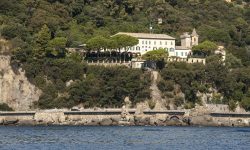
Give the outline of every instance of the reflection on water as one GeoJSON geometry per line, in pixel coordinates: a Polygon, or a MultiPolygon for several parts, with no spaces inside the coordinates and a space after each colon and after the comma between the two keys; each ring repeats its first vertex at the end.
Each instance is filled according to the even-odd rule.
{"type": "Polygon", "coordinates": [[[21,149],[19,150],[28,149],[71,149],[69,150],[78,149],[112,149],[116,150],[123,149],[125,150],[130,149],[160,149],[198,149],[196,150],[205,149],[219,149],[217,150],[226,149],[224,150],[233,149],[249,149],[250,143],[250,128],[226,128],[204,127],[89,127],[85,126],[79,127],[65,126],[43,127],[8,127],[0,126],[0,149],[21,149]]]}

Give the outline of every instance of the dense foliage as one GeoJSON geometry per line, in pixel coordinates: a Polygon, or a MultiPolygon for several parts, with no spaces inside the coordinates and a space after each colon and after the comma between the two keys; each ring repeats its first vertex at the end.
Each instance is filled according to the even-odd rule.
{"type": "MultiPolygon", "coordinates": [[[[10,41],[13,49],[13,66],[17,67],[21,66],[25,71],[29,79],[44,91],[38,104],[41,108],[64,107],[69,107],[83,102],[86,107],[94,106],[121,106],[122,98],[129,93],[133,102],[139,101],[149,96],[148,91],[149,78],[147,74],[138,70],[130,70],[126,68],[108,68],[104,69],[100,68],[90,67],[81,62],[81,56],[74,54],[69,55],[64,47],[73,47],[82,44],[91,43],[90,39],[94,37],[99,38],[98,41],[103,41],[112,35],[118,32],[148,32],[150,23],[153,27],[153,33],[164,33],[178,38],[183,32],[190,31],[195,27],[200,37],[200,42],[208,40],[225,46],[229,54],[224,65],[214,57],[208,58],[208,62],[206,66],[198,65],[170,64],[163,70],[161,74],[164,80],[170,80],[181,85],[182,90],[186,95],[186,99],[192,102],[196,102],[197,98],[195,94],[197,90],[205,91],[211,86],[217,88],[224,96],[223,102],[232,104],[231,100],[236,101],[241,101],[242,106],[249,109],[249,95],[250,54],[249,50],[250,40],[250,17],[249,0],[238,0],[233,3],[228,3],[223,0],[0,0],[0,30],[1,36],[10,41]],[[69,86],[65,85],[71,80],[75,81],[69,86]],[[162,23],[158,25],[158,19],[162,19],[162,23]],[[118,93],[112,93],[117,90],[118,93]],[[110,78],[113,74],[114,78],[110,78]]],[[[162,82],[161,88],[164,89],[164,85],[169,83],[162,82]]],[[[130,56],[124,55],[124,60],[130,56]]],[[[205,42],[205,46],[212,44],[205,42]]],[[[210,50],[205,55],[210,55],[210,50]]],[[[111,54],[114,58],[118,56],[111,54]]],[[[111,46],[115,43],[111,42],[111,46]]]]}
{"type": "Polygon", "coordinates": [[[0,103],[0,111],[12,111],[14,110],[5,103],[0,103]]]}
{"type": "Polygon", "coordinates": [[[164,92],[173,90],[171,84],[175,83],[181,86],[181,91],[184,92],[187,102],[200,103],[200,100],[197,96],[197,92],[207,93],[211,92],[211,89],[216,89],[217,92],[209,103],[228,104],[233,107],[235,103],[240,102],[241,106],[248,110],[250,106],[249,99],[250,95],[250,73],[249,75],[250,67],[243,67],[235,69],[232,69],[232,65],[229,63],[225,64],[221,60],[220,55],[213,55],[207,58],[207,65],[197,64],[175,63],[170,63],[166,68],[161,71],[162,80],[158,84],[160,90],[164,92]],[[221,93],[222,95],[218,94],[221,93]]]}
{"type": "Polygon", "coordinates": [[[76,46],[87,42],[92,36],[100,36],[107,37],[121,31],[138,32],[149,32],[149,24],[153,25],[153,32],[158,33],[164,33],[169,34],[178,38],[183,32],[190,31],[195,27],[200,37],[201,41],[208,40],[225,44],[228,50],[238,58],[241,59],[244,65],[248,65],[250,59],[249,55],[250,33],[250,12],[248,0],[238,0],[233,3],[228,3],[223,0],[114,0],[25,0],[1,0],[0,5],[0,29],[1,35],[7,39],[11,40],[15,47],[30,47],[35,42],[34,38],[44,25],[46,24],[51,32],[51,38],[59,37],[63,37],[67,39],[66,46],[76,46]],[[162,18],[162,24],[158,24],[158,18],[162,18]]]}

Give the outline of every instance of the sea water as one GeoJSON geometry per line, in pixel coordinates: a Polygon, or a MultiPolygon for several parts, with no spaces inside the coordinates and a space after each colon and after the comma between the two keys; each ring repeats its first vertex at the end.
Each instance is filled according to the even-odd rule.
{"type": "Polygon", "coordinates": [[[59,150],[64,149],[75,150],[103,150],[131,150],[129,149],[140,150],[181,150],[185,149],[190,150],[204,150],[208,149],[215,150],[250,150],[250,128],[215,127],[161,127],[139,126],[124,127],[118,126],[61,126],[39,127],[26,127],[4,126],[0,126],[0,149],[3,150],[40,150],[59,150]]]}

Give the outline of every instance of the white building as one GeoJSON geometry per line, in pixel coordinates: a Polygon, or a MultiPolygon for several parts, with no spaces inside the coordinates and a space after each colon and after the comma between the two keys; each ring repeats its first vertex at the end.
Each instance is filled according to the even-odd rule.
{"type": "MultiPolygon", "coordinates": [[[[162,49],[166,49],[169,53],[170,54],[174,55],[175,47],[175,38],[172,37],[165,34],[159,34],[141,33],[134,33],[120,32],[115,35],[123,34],[138,38],[139,42],[138,44],[134,46],[129,48],[128,51],[134,53],[139,53],[142,55],[148,52],[149,51],[164,48],[162,49]]],[[[123,49],[122,49],[121,52],[125,50],[123,49]]]]}
{"type": "MultiPolygon", "coordinates": [[[[186,32],[180,36],[181,40],[181,46],[176,46],[175,43],[175,38],[165,34],[161,34],[141,33],[136,33],[120,32],[114,35],[118,35],[123,34],[138,38],[139,42],[138,44],[132,47],[128,48],[128,52],[136,53],[140,53],[142,55],[150,51],[163,48],[167,51],[168,51],[169,57],[173,57],[186,58],[193,53],[191,49],[194,45],[198,45],[198,41],[199,35],[197,34],[195,28],[190,36],[188,32],[186,32]]],[[[125,51],[125,49],[121,49],[121,53],[125,51]]]]}

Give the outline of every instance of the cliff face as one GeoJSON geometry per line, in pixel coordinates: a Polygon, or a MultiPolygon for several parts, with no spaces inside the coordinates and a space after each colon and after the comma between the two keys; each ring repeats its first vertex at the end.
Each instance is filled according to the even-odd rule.
{"type": "Polygon", "coordinates": [[[41,91],[29,82],[27,78],[25,76],[25,72],[21,71],[21,69],[20,69],[18,74],[15,74],[10,65],[10,56],[1,56],[0,54],[0,103],[5,103],[9,105],[12,109],[17,110],[30,110],[32,105],[33,105],[33,102],[38,101],[41,91]]]}

